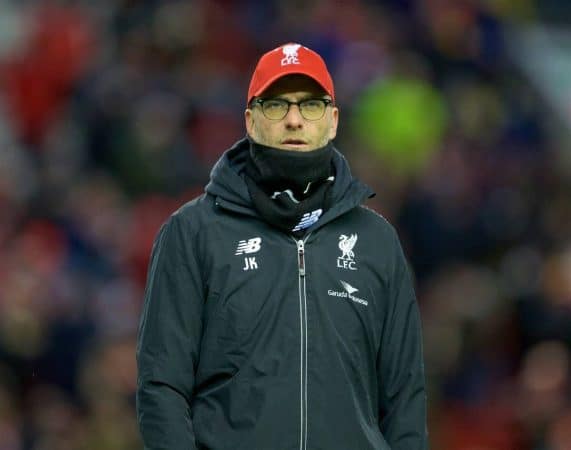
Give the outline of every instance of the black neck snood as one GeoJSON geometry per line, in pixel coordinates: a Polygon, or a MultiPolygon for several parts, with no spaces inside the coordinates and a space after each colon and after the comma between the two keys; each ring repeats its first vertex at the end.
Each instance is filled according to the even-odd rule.
{"type": "Polygon", "coordinates": [[[250,158],[245,171],[264,191],[270,195],[277,191],[291,190],[297,199],[301,200],[311,192],[313,185],[323,181],[333,174],[332,162],[333,148],[331,142],[316,150],[305,152],[279,149],[262,145],[250,140],[250,158]]]}
{"type": "Polygon", "coordinates": [[[249,158],[245,170],[245,178],[253,203],[260,214],[266,221],[279,228],[297,235],[302,235],[306,229],[318,221],[320,217],[329,207],[329,191],[334,179],[332,160],[333,152],[333,147],[331,143],[321,148],[307,152],[283,150],[265,146],[254,142],[250,140],[249,158]]]}

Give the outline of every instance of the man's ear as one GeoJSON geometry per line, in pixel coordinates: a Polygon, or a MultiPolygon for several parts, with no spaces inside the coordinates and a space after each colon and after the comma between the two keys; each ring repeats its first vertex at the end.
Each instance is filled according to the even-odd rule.
{"type": "Polygon", "coordinates": [[[254,125],[253,111],[251,109],[247,108],[244,113],[245,122],[246,130],[248,135],[252,136],[253,129],[254,125]]]}
{"type": "Polygon", "coordinates": [[[339,111],[337,107],[333,107],[332,110],[332,117],[331,124],[329,132],[329,140],[333,140],[336,137],[339,118],[339,111]]]}

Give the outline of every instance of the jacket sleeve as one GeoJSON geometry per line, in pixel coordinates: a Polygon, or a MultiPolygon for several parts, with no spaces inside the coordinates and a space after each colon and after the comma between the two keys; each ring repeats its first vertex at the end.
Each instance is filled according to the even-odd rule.
{"type": "Polygon", "coordinates": [[[389,290],[390,294],[390,303],[383,332],[377,363],[379,378],[379,410],[380,429],[392,450],[428,450],[428,442],[426,414],[426,398],[421,326],[419,311],[408,266],[399,241],[395,233],[394,252],[392,273],[389,290]]]}
{"type": "Polygon", "coordinates": [[[175,213],[161,229],[154,243],[148,274],[143,309],[139,329],[137,351],[138,379],[137,392],[137,418],[145,450],[196,450],[196,446],[190,411],[190,404],[193,390],[202,330],[203,285],[198,264],[189,231],[189,222],[175,213]]]}

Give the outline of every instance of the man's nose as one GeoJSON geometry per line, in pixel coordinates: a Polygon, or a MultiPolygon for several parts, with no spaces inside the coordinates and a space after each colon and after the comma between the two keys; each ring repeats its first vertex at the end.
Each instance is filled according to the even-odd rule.
{"type": "Polygon", "coordinates": [[[287,128],[294,129],[298,129],[302,127],[304,120],[300,113],[299,105],[294,104],[290,104],[289,110],[284,119],[287,128]]]}

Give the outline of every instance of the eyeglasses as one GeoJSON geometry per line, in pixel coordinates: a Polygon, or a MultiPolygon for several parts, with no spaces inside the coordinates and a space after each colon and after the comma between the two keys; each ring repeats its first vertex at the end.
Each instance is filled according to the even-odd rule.
{"type": "Polygon", "coordinates": [[[333,103],[331,99],[317,98],[305,99],[298,102],[293,102],[285,99],[277,98],[271,98],[267,99],[257,98],[252,101],[252,104],[259,104],[265,117],[270,120],[280,120],[286,117],[289,111],[291,105],[297,105],[301,115],[305,120],[313,121],[321,119],[324,115],[327,106],[331,105],[333,103]]]}

